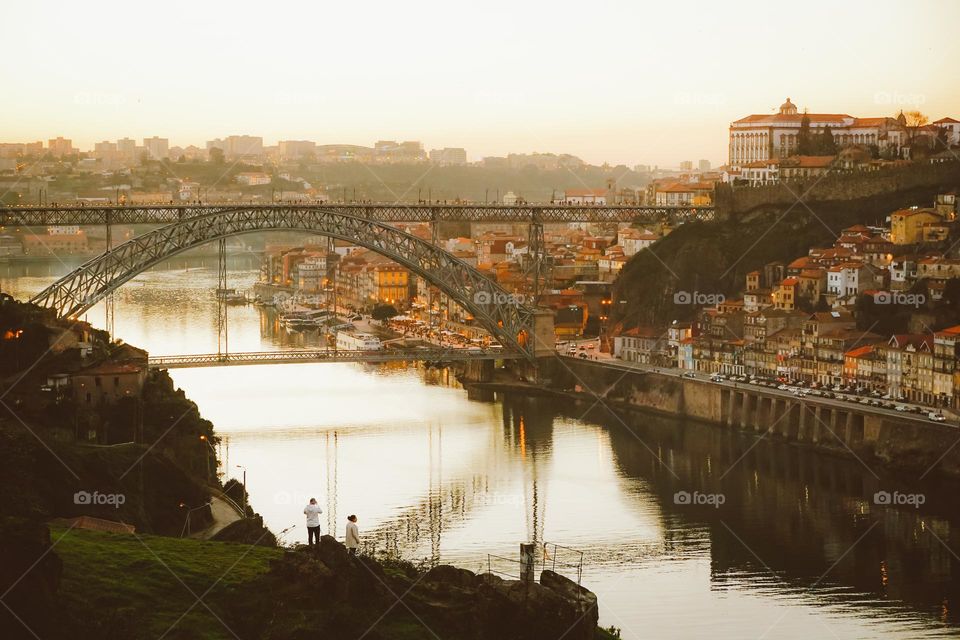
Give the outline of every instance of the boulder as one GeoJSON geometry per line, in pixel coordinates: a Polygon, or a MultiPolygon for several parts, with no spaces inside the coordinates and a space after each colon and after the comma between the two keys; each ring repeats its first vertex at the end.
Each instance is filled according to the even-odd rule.
{"type": "Polygon", "coordinates": [[[437,565],[429,570],[422,580],[425,583],[437,583],[460,588],[472,588],[476,587],[478,580],[478,575],[466,569],[455,567],[451,565],[437,565]]]}

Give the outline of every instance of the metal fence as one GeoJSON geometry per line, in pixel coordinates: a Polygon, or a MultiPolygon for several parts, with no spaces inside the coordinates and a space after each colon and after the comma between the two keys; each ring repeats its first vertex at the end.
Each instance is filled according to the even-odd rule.
{"type": "Polygon", "coordinates": [[[552,572],[563,574],[570,573],[576,575],[576,582],[578,586],[581,585],[583,570],[583,552],[575,549],[554,543],[545,542],[542,546],[542,569],[549,568],[552,572]]]}
{"type": "MultiPolygon", "coordinates": [[[[534,567],[543,570],[548,569],[554,572],[576,580],[577,586],[581,585],[583,574],[583,552],[573,548],[553,543],[546,542],[539,546],[540,558],[534,562],[534,567]]],[[[522,560],[487,553],[487,572],[492,574],[511,579],[522,579],[522,575],[524,566],[522,560]]]]}
{"type": "Polygon", "coordinates": [[[523,566],[521,560],[508,558],[491,554],[487,554],[487,572],[492,574],[511,579],[520,580],[523,566]]]}

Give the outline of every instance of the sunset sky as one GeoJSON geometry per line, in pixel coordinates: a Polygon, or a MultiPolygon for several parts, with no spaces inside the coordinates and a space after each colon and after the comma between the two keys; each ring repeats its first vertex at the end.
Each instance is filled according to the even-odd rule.
{"type": "Polygon", "coordinates": [[[231,134],[263,135],[266,145],[287,138],[370,145],[377,139],[421,139],[426,147],[463,146],[471,160],[514,152],[546,151],[575,153],[590,162],[674,165],[684,159],[725,162],[728,122],[750,113],[770,113],[787,97],[811,111],[871,116],[918,108],[934,119],[949,115],[960,118],[960,84],[956,83],[960,49],[960,1],[779,2],[491,2],[467,4],[441,1],[365,3],[295,2],[33,2],[5,4],[0,142],[30,141],[63,135],[85,150],[98,140],[161,135],[180,147],[231,134]]]}

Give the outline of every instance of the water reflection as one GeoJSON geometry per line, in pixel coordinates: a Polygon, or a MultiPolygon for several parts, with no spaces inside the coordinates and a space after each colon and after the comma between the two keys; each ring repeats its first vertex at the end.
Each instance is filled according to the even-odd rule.
{"type": "MultiPolygon", "coordinates": [[[[346,514],[357,513],[365,540],[402,555],[486,570],[489,554],[515,558],[520,540],[557,542],[585,551],[584,581],[600,595],[602,623],[622,627],[626,638],[908,638],[957,636],[957,582],[956,486],[912,485],[859,464],[737,432],[647,415],[610,413],[602,406],[461,389],[449,371],[398,365],[302,364],[173,371],[173,376],[224,438],[221,451],[223,477],[236,477],[245,466],[252,502],[276,532],[293,526],[286,539],[304,539],[302,507],[313,496],[324,507],[326,530],[342,537],[346,514]],[[871,497],[878,490],[921,491],[928,498],[921,508],[876,506],[871,497]],[[724,494],[720,508],[676,504],[677,491],[724,494]]],[[[117,335],[156,354],[205,352],[216,348],[213,269],[179,269],[146,273],[118,291],[117,335]]],[[[230,308],[231,349],[256,351],[311,345],[316,336],[285,332],[270,313],[254,307],[230,308]]],[[[8,277],[2,288],[27,297],[49,283],[57,273],[8,277]]],[[[245,289],[257,274],[248,271],[231,273],[231,285],[245,289]]],[[[97,325],[104,314],[96,308],[87,315],[97,325]]]]}

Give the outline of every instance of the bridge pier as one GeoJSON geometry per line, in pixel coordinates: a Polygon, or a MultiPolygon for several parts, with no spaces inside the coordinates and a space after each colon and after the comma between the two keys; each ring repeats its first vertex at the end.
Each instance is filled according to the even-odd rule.
{"type": "Polygon", "coordinates": [[[473,360],[464,363],[462,378],[463,382],[492,382],[494,373],[494,360],[473,360]]]}

